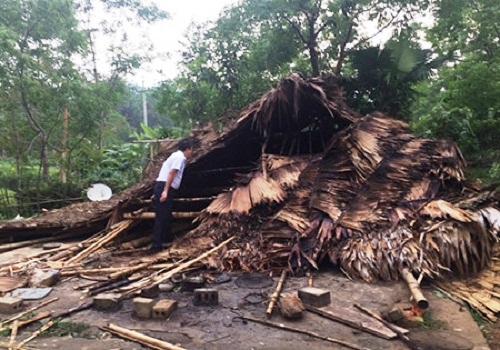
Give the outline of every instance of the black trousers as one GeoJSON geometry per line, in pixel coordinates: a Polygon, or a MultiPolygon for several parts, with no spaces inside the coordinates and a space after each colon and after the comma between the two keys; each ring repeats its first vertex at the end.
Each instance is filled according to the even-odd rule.
{"type": "Polygon", "coordinates": [[[165,182],[160,181],[156,181],[154,188],[154,202],[156,215],[154,225],[152,237],[152,248],[157,249],[162,248],[162,244],[170,241],[173,239],[171,231],[172,223],[173,219],[172,214],[174,199],[177,197],[178,191],[170,186],[167,199],[165,202],[160,202],[161,195],[164,190],[165,182]]]}

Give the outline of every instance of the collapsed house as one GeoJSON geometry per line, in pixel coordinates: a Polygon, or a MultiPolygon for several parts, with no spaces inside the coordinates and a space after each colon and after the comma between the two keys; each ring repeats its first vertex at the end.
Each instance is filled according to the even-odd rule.
{"type": "MultiPolygon", "coordinates": [[[[318,269],[321,264],[328,263],[338,266],[348,276],[369,281],[398,279],[403,269],[408,269],[418,276],[436,279],[445,276],[471,276],[487,268],[498,250],[500,225],[499,194],[495,190],[479,189],[465,180],[464,173],[465,162],[457,146],[451,141],[421,139],[412,135],[407,124],[379,113],[363,116],[349,108],[343,100],[341,90],[333,77],[305,79],[292,74],[244,110],[234,122],[218,133],[212,125],[194,130],[192,135],[199,143],[192,160],[186,168],[179,198],[174,207],[176,221],[174,229],[178,236],[172,247],[159,254],[165,259],[187,259],[195,257],[233,236],[226,246],[202,260],[206,267],[219,270],[271,271],[286,268],[297,273],[306,269],[318,269]]],[[[142,182],[106,201],[80,203],[25,220],[0,223],[0,238],[43,235],[53,239],[65,235],[84,235],[114,231],[119,224],[121,241],[137,238],[134,228],[147,238],[152,223],[143,219],[153,217],[150,198],[154,181],[162,162],[175,148],[175,144],[165,143],[146,167],[142,182]]],[[[74,256],[66,261],[73,263],[83,260],[74,256]]],[[[75,248],[72,254],[80,254],[84,248],[75,248]]]]}

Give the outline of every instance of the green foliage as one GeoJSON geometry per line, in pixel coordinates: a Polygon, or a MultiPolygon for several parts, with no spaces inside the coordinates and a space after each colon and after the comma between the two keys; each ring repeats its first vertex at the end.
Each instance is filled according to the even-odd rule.
{"type": "Polygon", "coordinates": [[[431,50],[423,50],[407,38],[401,37],[397,40],[390,40],[384,48],[378,47],[370,47],[350,52],[351,66],[354,72],[353,76],[342,80],[345,87],[348,104],[355,109],[364,114],[376,111],[380,111],[402,119],[408,119],[411,114],[411,104],[415,95],[414,84],[427,78],[433,69],[437,68],[444,62],[445,58],[432,58],[431,50]]]}
{"type": "Polygon", "coordinates": [[[436,11],[437,23],[428,33],[436,51],[441,52],[455,52],[456,58],[452,65],[442,68],[434,78],[418,87],[420,96],[414,107],[414,117],[411,124],[416,131],[429,137],[444,138],[451,138],[458,142],[471,166],[478,169],[475,173],[482,174],[483,180],[488,182],[496,179],[498,175],[495,165],[500,161],[500,150],[498,146],[498,131],[500,127],[500,47],[498,43],[498,24],[500,20],[500,5],[498,1],[484,0],[476,1],[460,0],[456,1],[442,0],[437,2],[436,11]],[[485,168],[490,171],[478,171],[485,168]]]}
{"type": "Polygon", "coordinates": [[[115,191],[119,191],[125,189],[139,180],[142,174],[142,170],[145,164],[147,149],[146,144],[130,143],[126,143],[121,145],[108,148],[103,152],[102,157],[97,166],[88,172],[87,178],[90,183],[104,183],[111,187],[115,191]]]}

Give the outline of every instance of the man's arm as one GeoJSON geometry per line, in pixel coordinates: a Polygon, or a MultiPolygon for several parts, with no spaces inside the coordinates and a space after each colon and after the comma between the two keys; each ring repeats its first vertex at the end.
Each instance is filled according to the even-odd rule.
{"type": "Polygon", "coordinates": [[[167,179],[165,185],[164,191],[162,193],[160,198],[160,202],[165,202],[168,197],[168,192],[175,176],[178,170],[176,169],[171,169],[168,174],[167,179]]]}

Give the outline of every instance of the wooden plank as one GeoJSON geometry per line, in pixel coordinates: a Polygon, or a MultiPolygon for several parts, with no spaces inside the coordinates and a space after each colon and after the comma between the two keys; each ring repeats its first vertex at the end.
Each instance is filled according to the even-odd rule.
{"type": "MultiPolygon", "coordinates": [[[[304,304],[307,310],[329,319],[336,321],[357,329],[362,330],[384,339],[393,339],[397,337],[396,333],[388,328],[381,322],[370,317],[356,310],[345,308],[339,305],[331,305],[319,308],[304,304]]],[[[408,330],[398,327],[402,333],[408,333],[408,330]]]]}

